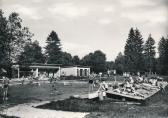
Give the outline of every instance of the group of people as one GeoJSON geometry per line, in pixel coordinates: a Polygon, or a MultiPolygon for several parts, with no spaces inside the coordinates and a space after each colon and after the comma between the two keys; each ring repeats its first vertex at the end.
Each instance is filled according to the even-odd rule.
{"type": "Polygon", "coordinates": [[[129,75],[129,77],[126,77],[124,81],[121,85],[115,86],[114,87],[114,91],[121,93],[122,91],[122,93],[126,92],[131,93],[136,93],[136,92],[135,90],[139,88],[142,83],[150,84],[157,87],[161,89],[165,89],[162,87],[162,84],[158,82],[158,77],[156,78],[157,77],[153,78],[148,78],[143,76],[137,75],[139,76],[133,76],[129,75]]]}
{"type": "Polygon", "coordinates": [[[108,89],[108,85],[104,80],[98,81],[100,80],[93,78],[95,77],[90,77],[89,80],[89,93],[93,92],[95,86],[97,88],[96,86],[99,86],[98,91],[107,91],[108,89]]]}

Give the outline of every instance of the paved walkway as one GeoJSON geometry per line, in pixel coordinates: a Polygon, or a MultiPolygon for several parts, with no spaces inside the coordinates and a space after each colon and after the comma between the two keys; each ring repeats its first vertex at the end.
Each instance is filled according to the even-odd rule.
{"type": "Polygon", "coordinates": [[[6,115],[9,116],[14,116],[22,118],[83,118],[88,114],[90,113],[73,112],[61,111],[51,110],[45,109],[33,108],[36,106],[47,103],[48,101],[44,102],[39,103],[41,104],[30,103],[26,104],[22,104],[6,109],[5,110],[0,112],[0,114],[6,115]]]}

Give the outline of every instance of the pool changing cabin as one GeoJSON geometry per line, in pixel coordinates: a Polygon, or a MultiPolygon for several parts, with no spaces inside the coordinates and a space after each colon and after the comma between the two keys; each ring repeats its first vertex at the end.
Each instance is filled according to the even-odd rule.
{"type": "Polygon", "coordinates": [[[61,71],[59,72],[61,72],[61,76],[69,76],[84,77],[88,77],[90,74],[90,67],[86,66],[63,66],[65,67],[61,67],[61,71]]]}

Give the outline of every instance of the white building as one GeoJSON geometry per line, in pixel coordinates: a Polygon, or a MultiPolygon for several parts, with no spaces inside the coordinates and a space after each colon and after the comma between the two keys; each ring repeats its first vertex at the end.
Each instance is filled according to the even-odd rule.
{"type": "Polygon", "coordinates": [[[33,75],[35,77],[39,77],[41,75],[46,75],[48,77],[60,77],[61,75],[60,76],[61,65],[59,64],[44,64],[38,63],[34,63],[32,64],[28,64],[20,65],[16,64],[12,66],[13,76],[14,77],[16,77],[16,74],[18,78],[23,77],[21,76],[26,76],[33,75]]]}
{"type": "Polygon", "coordinates": [[[21,65],[16,64],[12,66],[13,74],[16,75],[14,76],[19,78],[23,76],[33,75],[34,77],[38,77],[42,75],[46,75],[48,77],[54,77],[67,76],[71,76],[86,77],[90,75],[90,67],[86,66],[62,66],[59,64],[49,64],[33,63],[35,64],[21,65]]]}
{"type": "Polygon", "coordinates": [[[60,73],[61,71],[61,76],[75,76],[82,77],[86,77],[90,75],[90,67],[86,66],[63,66],[65,67],[61,67],[60,73]]]}

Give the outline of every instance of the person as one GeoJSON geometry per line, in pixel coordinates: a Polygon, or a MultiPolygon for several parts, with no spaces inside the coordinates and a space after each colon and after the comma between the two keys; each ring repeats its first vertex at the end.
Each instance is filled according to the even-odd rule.
{"type": "Polygon", "coordinates": [[[131,75],[129,78],[130,84],[133,84],[134,82],[133,78],[132,77],[131,75]]]}
{"type": "Polygon", "coordinates": [[[23,86],[25,79],[24,81],[25,77],[23,76],[22,75],[21,83],[23,86]]]}
{"type": "Polygon", "coordinates": [[[9,79],[7,77],[3,77],[3,87],[2,85],[3,89],[3,101],[7,100],[8,99],[7,96],[9,84],[9,79]]]}
{"type": "Polygon", "coordinates": [[[162,83],[160,83],[160,86],[159,86],[162,93],[166,93],[165,89],[162,83]]]}
{"type": "Polygon", "coordinates": [[[143,82],[143,77],[139,76],[138,77],[138,82],[141,83],[143,82]]]}
{"type": "Polygon", "coordinates": [[[93,91],[94,83],[93,78],[89,78],[89,93],[93,91]]]}
{"type": "Polygon", "coordinates": [[[148,83],[148,78],[146,77],[144,77],[144,83],[148,83]]]}
{"type": "Polygon", "coordinates": [[[49,77],[50,84],[51,83],[53,82],[53,77],[49,77]]]}
{"type": "Polygon", "coordinates": [[[99,80],[97,78],[94,82],[94,87],[99,86],[99,80]]]}
{"type": "Polygon", "coordinates": [[[107,71],[107,76],[110,77],[110,70],[107,71]]]}
{"type": "Polygon", "coordinates": [[[99,99],[101,102],[104,98],[105,95],[106,97],[106,92],[104,92],[108,90],[108,85],[103,79],[101,83],[100,84],[100,88],[99,86],[98,93],[99,99]]]}
{"type": "Polygon", "coordinates": [[[128,81],[126,81],[124,85],[124,87],[123,91],[132,92],[136,91],[135,90],[133,86],[133,83],[132,83],[128,81]]]}
{"type": "Polygon", "coordinates": [[[98,90],[101,91],[107,91],[108,89],[108,84],[103,80],[101,84],[100,82],[100,86],[98,90]]]}

